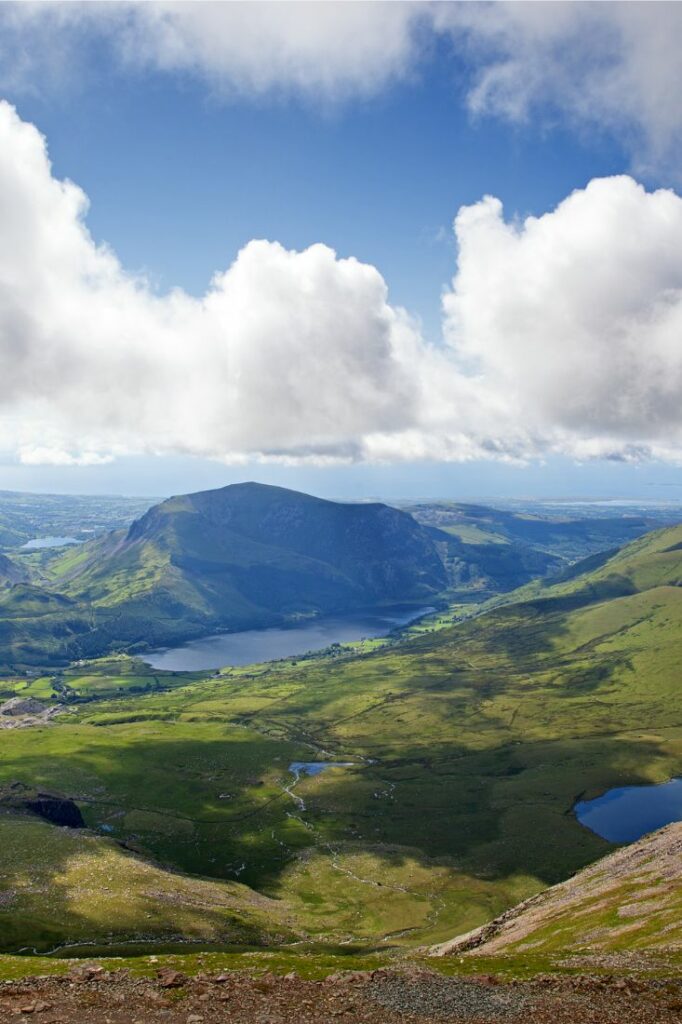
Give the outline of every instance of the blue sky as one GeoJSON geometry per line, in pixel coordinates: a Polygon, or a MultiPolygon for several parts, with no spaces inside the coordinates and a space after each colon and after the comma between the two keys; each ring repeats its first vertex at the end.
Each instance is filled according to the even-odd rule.
{"type": "MultiPolygon", "coordinates": [[[[537,85],[537,97],[513,117],[499,100],[478,111],[470,96],[485,61],[440,34],[378,85],[358,84],[321,97],[315,84],[293,87],[285,80],[252,89],[216,78],[215,70],[159,66],[156,60],[121,61],[107,29],[68,22],[58,32],[69,70],[46,68],[43,51],[53,25],[20,26],[31,69],[19,76],[5,50],[2,96],[15,106],[20,121],[34,124],[47,141],[54,179],[74,181],[90,199],[85,221],[95,243],[106,243],[128,275],[145,274],[149,294],[166,295],[175,287],[200,301],[216,271],[225,271],[251,239],[267,239],[299,252],[319,242],[376,269],[387,283],[390,309],[404,307],[417,324],[420,345],[443,349],[444,322],[440,297],[458,269],[453,217],[488,194],[502,200],[506,223],[553,212],[574,190],[584,190],[591,180],[629,173],[649,191],[678,185],[669,154],[678,126],[646,124],[646,102],[620,124],[605,110],[592,117],[556,95],[557,82],[537,85]]],[[[548,388],[561,392],[561,380],[541,381],[524,391],[537,357],[518,349],[529,364],[513,412],[515,439],[500,461],[485,454],[508,431],[503,421],[475,425],[475,441],[430,448],[428,439],[415,445],[415,457],[395,457],[398,441],[383,447],[357,440],[346,423],[301,463],[302,435],[319,430],[314,420],[280,450],[270,437],[252,441],[239,430],[239,464],[217,460],[203,434],[188,454],[177,440],[139,437],[101,442],[89,408],[83,414],[95,456],[45,456],[32,433],[29,449],[8,443],[0,470],[0,488],[165,494],[251,478],[275,482],[333,496],[636,496],[653,500],[682,497],[682,475],[677,465],[677,422],[651,425],[670,395],[638,394],[636,409],[583,428],[572,409],[547,412],[543,398],[548,388]],[[640,414],[645,400],[655,414],[640,414]]],[[[480,324],[486,310],[472,312],[473,297],[456,288],[456,324],[471,323],[461,348],[489,360],[480,324]]],[[[429,411],[402,425],[395,410],[381,409],[378,432],[424,431],[429,411]]],[[[641,323],[665,289],[682,282],[666,264],[634,319],[641,323]]],[[[462,412],[447,437],[461,437],[480,402],[476,395],[461,399],[462,412]]],[[[265,408],[246,409],[258,437],[278,395],[273,381],[265,408]]],[[[567,53],[588,27],[571,23],[565,37],[551,40],[567,53]]],[[[47,432],[79,433],[58,409],[47,432]]],[[[39,338],[29,358],[32,379],[41,372],[39,338]]],[[[307,394],[287,395],[293,417],[307,394]]],[[[470,275],[487,260],[481,240],[470,275]]],[[[320,335],[320,344],[338,348],[346,339],[320,335]]],[[[652,237],[647,260],[669,242],[652,237]]],[[[648,20],[655,29],[660,9],[652,3],[648,20]]],[[[258,280],[249,290],[250,302],[259,304],[258,280]]],[[[372,387],[381,391],[383,368],[378,366],[372,387]]],[[[501,324],[513,305],[513,297],[500,309],[501,324]]],[[[190,350],[195,342],[190,330],[180,343],[190,350]]],[[[622,298],[613,299],[614,318],[621,315],[622,298]]],[[[643,274],[636,262],[622,272],[643,274]]],[[[319,343],[313,323],[309,346],[319,343]]],[[[368,413],[369,435],[378,433],[368,413]]],[[[142,328],[136,344],[146,346],[142,328]]],[[[143,387],[135,401],[146,403],[143,387]]]]}
{"type": "Polygon", "coordinates": [[[322,240],[343,256],[355,256],[378,267],[389,285],[391,299],[422,318],[432,336],[440,336],[440,291],[455,273],[455,249],[450,225],[459,207],[490,193],[501,198],[511,214],[543,213],[592,178],[628,170],[630,158],[618,141],[600,131],[579,136],[563,129],[510,124],[497,119],[472,117],[465,107],[456,65],[448,55],[435,56],[412,82],[398,85],[375,97],[320,107],[300,97],[218,98],[188,78],[147,73],[92,75],[85,90],[73,85],[59,95],[11,96],[23,118],[34,122],[47,138],[56,176],[77,182],[91,199],[87,222],[96,240],[110,243],[128,269],[145,269],[161,291],[178,285],[199,296],[216,270],[224,269],[251,238],[269,238],[297,250],[322,240]]]}

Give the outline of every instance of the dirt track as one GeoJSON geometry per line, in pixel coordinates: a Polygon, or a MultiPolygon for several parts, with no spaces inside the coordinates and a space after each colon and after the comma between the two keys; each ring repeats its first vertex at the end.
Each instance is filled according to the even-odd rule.
{"type": "Polygon", "coordinates": [[[551,978],[519,983],[498,983],[495,978],[466,979],[448,978],[423,970],[362,972],[337,975],[320,982],[305,981],[293,975],[282,977],[267,975],[259,978],[239,973],[203,975],[190,979],[168,969],[155,979],[133,978],[124,971],[109,973],[95,967],[81,967],[66,976],[30,979],[0,985],[0,1023],[30,1018],[41,1024],[144,1024],[157,1021],[172,1024],[333,1024],[424,1024],[428,1021],[455,1024],[598,1024],[682,1024],[682,982],[579,978],[551,978]]]}

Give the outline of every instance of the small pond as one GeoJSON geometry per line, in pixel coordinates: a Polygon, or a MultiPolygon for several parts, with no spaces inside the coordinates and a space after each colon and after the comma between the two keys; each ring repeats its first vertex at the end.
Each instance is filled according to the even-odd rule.
{"type": "Polygon", "coordinates": [[[616,788],[593,800],[577,802],[574,811],[580,823],[608,841],[616,843],[629,843],[670,823],[682,820],[682,778],[676,778],[662,784],[634,786],[616,788]]]}
{"type": "Polygon", "coordinates": [[[431,607],[397,606],[390,609],[373,610],[311,620],[289,628],[274,628],[217,634],[191,641],[179,646],[152,651],[142,655],[143,660],[155,669],[173,671],[202,671],[228,666],[240,666],[300,655],[325,649],[334,643],[341,644],[360,639],[381,637],[433,611],[431,607]]]}
{"type": "Polygon", "coordinates": [[[66,536],[47,536],[45,537],[35,538],[22,545],[22,550],[34,550],[48,548],[54,548],[82,543],[78,539],[66,536]]]}
{"type": "Polygon", "coordinates": [[[320,774],[327,769],[337,767],[353,767],[355,762],[304,762],[296,761],[289,764],[289,770],[297,781],[302,775],[315,776],[320,774]]]}

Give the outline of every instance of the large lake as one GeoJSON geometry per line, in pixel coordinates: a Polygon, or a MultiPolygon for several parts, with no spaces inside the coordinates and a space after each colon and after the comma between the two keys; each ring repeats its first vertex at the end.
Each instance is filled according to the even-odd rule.
{"type": "Polygon", "coordinates": [[[161,649],[141,655],[144,661],[156,669],[174,671],[199,671],[227,666],[239,666],[299,655],[324,649],[332,644],[385,636],[394,630],[434,610],[430,607],[401,606],[390,609],[322,618],[289,628],[274,628],[217,634],[191,641],[177,647],[161,649]]]}
{"type": "Polygon", "coordinates": [[[602,837],[614,843],[629,843],[670,823],[682,820],[682,778],[675,778],[664,784],[623,787],[613,789],[597,799],[577,803],[575,807],[576,816],[581,823],[602,837]]]}

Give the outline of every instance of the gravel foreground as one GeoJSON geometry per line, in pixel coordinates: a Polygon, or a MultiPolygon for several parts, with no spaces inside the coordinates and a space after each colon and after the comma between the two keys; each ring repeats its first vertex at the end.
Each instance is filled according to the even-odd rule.
{"type": "Polygon", "coordinates": [[[237,1024],[414,1024],[445,1022],[461,1024],[599,1024],[682,1024],[682,980],[650,980],[586,977],[547,977],[521,982],[502,982],[491,976],[464,979],[444,977],[424,969],[337,973],[322,981],[305,981],[295,975],[255,977],[244,973],[203,974],[190,978],[170,969],[161,970],[155,979],[132,978],[125,970],[108,972],[97,966],[80,966],[67,975],[26,979],[0,984],[0,1023],[30,1018],[42,1024],[144,1024],[157,1021],[172,1024],[209,1024],[228,1021],[237,1024]]]}

